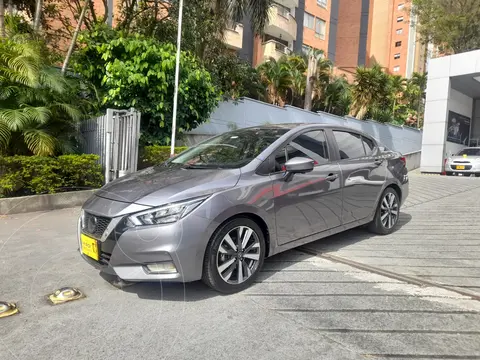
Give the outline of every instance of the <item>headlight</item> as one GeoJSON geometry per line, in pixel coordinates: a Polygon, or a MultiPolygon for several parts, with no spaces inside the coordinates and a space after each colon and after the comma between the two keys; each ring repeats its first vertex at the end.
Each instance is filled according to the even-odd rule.
{"type": "Polygon", "coordinates": [[[126,221],[126,225],[129,227],[133,227],[147,225],[153,225],[168,224],[176,222],[187,215],[207,199],[207,197],[201,197],[182,202],[174,203],[151,209],[129,216],[126,221]]]}

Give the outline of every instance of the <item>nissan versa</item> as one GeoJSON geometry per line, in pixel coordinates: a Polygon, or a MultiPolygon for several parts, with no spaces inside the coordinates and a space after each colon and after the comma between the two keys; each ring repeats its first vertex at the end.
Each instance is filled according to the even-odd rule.
{"type": "Polygon", "coordinates": [[[232,293],[248,287],[257,277],[265,258],[300,245],[367,223],[370,230],[379,234],[390,234],[398,222],[400,208],[408,194],[408,176],[404,158],[398,153],[385,149],[369,136],[351,129],[320,124],[289,124],[252,127],[222,134],[191,148],[163,163],[115,180],[96,192],[83,206],[78,229],[79,248],[84,259],[123,282],[166,281],[190,282],[202,279],[209,286],[223,293],[232,293]]]}

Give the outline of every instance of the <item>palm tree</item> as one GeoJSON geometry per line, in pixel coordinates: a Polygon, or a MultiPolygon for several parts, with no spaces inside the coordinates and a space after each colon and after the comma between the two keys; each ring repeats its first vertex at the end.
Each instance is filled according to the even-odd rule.
{"type": "Polygon", "coordinates": [[[25,35],[17,35],[0,43],[0,109],[0,152],[17,154],[52,155],[68,146],[70,138],[76,135],[76,124],[82,118],[82,113],[77,106],[81,106],[83,100],[79,99],[77,83],[71,79],[62,77],[59,71],[51,67],[49,62],[45,55],[44,45],[36,41],[28,39],[25,35]]]}
{"type": "Polygon", "coordinates": [[[268,94],[269,102],[275,105],[283,106],[285,103],[285,98],[288,90],[292,85],[291,67],[286,61],[277,61],[272,58],[270,60],[262,64],[258,67],[258,71],[262,80],[266,85],[268,94]]]}
{"type": "Polygon", "coordinates": [[[402,95],[405,90],[406,78],[405,80],[402,76],[394,75],[389,77],[389,91],[392,103],[392,115],[395,116],[396,107],[398,99],[402,96],[402,95]]]}
{"type": "Polygon", "coordinates": [[[323,50],[311,49],[307,55],[306,53],[308,66],[307,69],[307,82],[305,94],[305,104],[304,108],[311,111],[312,101],[315,97],[320,98],[323,91],[324,86],[328,81],[331,72],[332,64],[329,60],[325,58],[323,50]]]}
{"type": "Polygon", "coordinates": [[[302,102],[301,101],[301,100],[304,94],[306,86],[306,78],[305,73],[297,68],[293,68],[291,71],[291,81],[292,79],[291,87],[292,93],[291,104],[293,105],[295,100],[302,102]]]}
{"type": "Polygon", "coordinates": [[[4,38],[5,36],[5,9],[4,0],[0,0],[0,38],[4,38]]]}
{"type": "Polygon", "coordinates": [[[270,16],[270,9],[274,2],[273,0],[215,0],[215,11],[218,18],[223,19],[226,23],[241,22],[245,16],[249,16],[254,32],[257,33],[263,33],[263,30],[270,16]]]}
{"type": "Polygon", "coordinates": [[[351,90],[350,85],[345,77],[336,77],[325,87],[324,108],[327,112],[342,116],[348,113],[352,99],[351,98],[351,90]]]}
{"type": "Polygon", "coordinates": [[[388,96],[388,89],[389,79],[387,74],[385,73],[380,65],[376,64],[372,68],[360,67],[356,68],[355,80],[352,91],[353,101],[352,106],[349,114],[363,120],[370,107],[374,107],[380,105],[388,96]]]}

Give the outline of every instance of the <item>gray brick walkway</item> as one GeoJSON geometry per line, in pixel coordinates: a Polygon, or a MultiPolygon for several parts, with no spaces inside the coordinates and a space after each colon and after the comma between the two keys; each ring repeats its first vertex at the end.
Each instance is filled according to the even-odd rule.
{"type": "Polygon", "coordinates": [[[361,228],[320,240],[308,246],[319,251],[402,274],[430,280],[443,284],[480,293],[480,179],[412,174],[410,178],[410,194],[402,211],[399,229],[389,236],[374,236],[361,228]]]}

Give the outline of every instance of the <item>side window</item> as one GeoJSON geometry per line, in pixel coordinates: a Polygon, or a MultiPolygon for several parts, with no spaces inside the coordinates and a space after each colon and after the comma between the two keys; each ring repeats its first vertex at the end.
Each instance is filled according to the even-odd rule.
{"type": "Polygon", "coordinates": [[[333,131],[335,138],[339,148],[340,158],[343,159],[347,159],[358,158],[366,155],[364,147],[361,136],[357,134],[343,131],[333,131]]]}
{"type": "Polygon", "coordinates": [[[285,147],[279,149],[275,155],[275,172],[284,171],[284,164],[290,159],[297,157],[306,157],[314,160],[316,165],[328,163],[329,159],[328,148],[324,131],[322,130],[318,130],[312,131],[300,135],[294,139],[285,147]]]}
{"type": "Polygon", "coordinates": [[[372,140],[368,138],[362,136],[362,139],[365,150],[368,156],[369,155],[374,151],[375,146],[372,140]]]}

